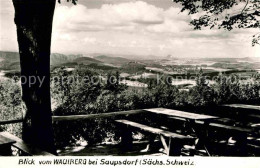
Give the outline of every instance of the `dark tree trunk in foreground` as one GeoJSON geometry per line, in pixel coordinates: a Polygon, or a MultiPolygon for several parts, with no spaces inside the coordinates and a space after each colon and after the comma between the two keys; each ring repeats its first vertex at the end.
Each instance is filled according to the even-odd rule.
{"type": "Polygon", "coordinates": [[[42,149],[55,154],[56,150],[54,144],[54,138],[52,124],[52,118],[50,92],[50,55],[51,37],[53,16],[55,7],[55,0],[13,0],[13,4],[15,9],[15,23],[17,27],[17,31],[21,68],[22,98],[25,105],[25,110],[23,126],[23,140],[31,144],[33,144],[42,149]]]}

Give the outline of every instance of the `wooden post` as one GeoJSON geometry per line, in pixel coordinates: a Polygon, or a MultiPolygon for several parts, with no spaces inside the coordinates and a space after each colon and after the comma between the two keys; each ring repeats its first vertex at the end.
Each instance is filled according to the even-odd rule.
{"type": "Polygon", "coordinates": [[[239,134],[235,137],[236,141],[237,141],[235,145],[238,149],[239,153],[238,151],[238,156],[248,156],[247,140],[247,135],[246,133],[243,133],[239,134]]]}
{"type": "Polygon", "coordinates": [[[183,146],[183,142],[182,144],[181,140],[172,138],[169,138],[168,150],[167,155],[170,156],[180,156],[181,154],[181,150],[183,146]]]}
{"type": "Polygon", "coordinates": [[[12,156],[11,144],[7,144],[7,145],[0,146],[0,155],[3,156],[12,156]]]}
{"type": "Polygon", "coordinates": [[[155,138],[156,140],[156,135],[154,134],[150,134],[148,135],[147,135],[149,139],[149,141],[145,149],[141,150],[141,152],[146,152],[155,151],[159,148],[156,147],[155,138]]]}
{"type": "Polygon", "coordinates": [[[128,127],[127,125],[122,125],[121,136],[121,141],[122,149],[123,151],[127,151],[132,150],[133,144],[132,132],[128,127]]]}

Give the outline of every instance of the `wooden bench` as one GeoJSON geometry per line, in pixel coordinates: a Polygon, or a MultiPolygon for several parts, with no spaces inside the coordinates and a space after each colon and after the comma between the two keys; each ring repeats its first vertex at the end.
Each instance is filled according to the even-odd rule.
{"type": "MultiPolygon", "coordinates": [[[[209,126],[210,127],[218,129],[227,130],[228,132],[236,134],[237,133],[243,133],[247,134],[247,133],[249,134],[254,132],[252,132],[253,130],[251,129],[237,126],[233,126],[217,123],[210,123],[209,126]]],[[[197,124],[202,124],[204,123],[200,121],[196,121],[197,124]]]]}
{"type": "Polygon", "coordinates": [[[251,114],[247,116],[251,119],[252,122],[251,127],[256,128],[258,128],[260,131],[259,127],[260,129],[260,115],[255,114],[251,114]]]}
{"type": "Polygon", "coordinates": [[[34,156],[56,156],[52,154],[42,150],[34,146],[24,142],[23,140],[7,132],[0,132],[0,135],[9,139],[11,139],[15,141],[16,142],[12,144],[12,146],[20,150],[21,150],[23,155],[34,156]]]}
{"type": "MultiPolygon", "coordinates": [[[[224,124],[217,123],[213,122],[209,123],[209,128],[215,130],[217,129],[229,131],[227,132],[231,133],[235,133],[233,134],[240,133],[249,133],[247,134],[253,133],[253,130],[249,128],[247,128],[236,126],[232,126],[224,124]]],[[[168,117],[174,120],[179,120],[185,122],[186,120],[182,118],[176,117],[168,117]]],[[[197,120],[196,119],[195,124],[199,125],[203,125],[205,123],[202,121],[197,120]]]]}
{"type": "Polygon", "coordinates": [[[12,154],[12,152],[11,147],[14,142],[15,144],[15,141],[6,137],[5,137],[1,135],[0,136],[0,156],[11,156],[12,154]]]}
{"type": "MultiPolygon", "coordinates": [[[[210,122],[208,126],[208,130],[211,135],[215,135],[216,139],[215,140],[210,142],[211,145],[208,145],[213,148],[212,149],[216,150],[215,149],[219,152],[223,154],[225,153],[225,151],[228,153],[227,149],[224,148],[230,148],[229,143],[228,143],[231,136],[233,140],[237,140],[234,142],[236,142],[234,148],[238,148],[242,149],[239,152],[241,153],[236,153],[246,157],[247,153],[249,144],[247,138],[248,136],[253,134],[254,136],[255,132],[254,129],[250,128],[228,125],[224,123],[220,123],[210,122]],[[225,145],[224,142],[221,146],[217,147],[217,144],[221,141],[225,140],[225,145]],[[217,133],[216,135],[216,131],[218,131],[217,133]],[[225,138],[223,139],[220,138],[225,138]]],[[[200,126],[203,130],[204,122],[202,121],[196,120],[194,124],[195,124],[195,127],[199,127],[196,129],[200,129],[200,126]]],[[[175,117],[170,117],[170,119],[176,120],[180,121],[185,122],[185,120],[181,118],[175,117]]]]}
{"type": "Polygon", "coordinates": [[[238,104],[225,104],[227,105],[222,105],[222,107],[227,107],[227,108],[232,115],[232,110],[234,115],[235,114],[234,118],[235,117],[237,117],[239,121],[240,119],[242,123],[243,122],[251,124],[251,123],[256,124],[260,124],[260,105],[256,105],[238,104]]]}
{"type": "Polygon", "coordinates": [[[256,105],[238,104],[225,104],[227,105],[222,105],[222,107],[227,107],[229,108],[224,108],[226,112],[227,111],[231,114],[235,114],[228,117],[233,118],[235,118],[237,121],[242,123],[242,128],[244,124],[244,126],[252,132],[249,132],[250,136],[248,137],[247,138],[247,145],[249,148],[249,150],[253,151],[254,155],[260,155],[260,145],[259,141],[260,133],[260,105],[256,105]]]}
{"type": "Polygon", "coordinates": [[[115,121],[123,126],[121,134],[122,138],[121,142],[123,146],[124,147],[128,148],[132,146],[133,139],[132,138],[132,132],[129,127],[136,129],[138,129],[140,131],[147,132],[155,135],[159,135],[163,146],[164,147],[167,154],[167,155],[172,156],[180,156],[182,147],[186,144],[192,143],[196,140],[192,137],[186,136],[175,133],[157,128],[152,127],[138,123],[132,121],[126,120],[115,120],[115,121]],[[165,137],[169,138],[168,144],[166,141],[165,137]]]}
{"type": "Polygon", "coordinates": [[[251,127],[254,128],[259,128],[260,130],[260,123],[256,123],[258,124],[252,124],[251,127]]]}

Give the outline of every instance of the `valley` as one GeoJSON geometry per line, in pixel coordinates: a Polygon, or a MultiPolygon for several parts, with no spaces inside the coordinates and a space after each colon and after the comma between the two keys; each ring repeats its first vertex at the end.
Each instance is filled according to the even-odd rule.
{"type": "MultiPolygon", "coordinates": [[[[158,59],[137,59],[134,57],[128,56],[96,54],[86,56],[81,54],[74,55],[70,54],[68,55],[55,53],[51,55],[51,71],[52,71],[60,67],[65,67],[67,71],[72,71],[77,67],[83,67],[93,69],[102,76],[105,77],[108,72],[119,72],[121,80],[121,82],[131,87],[146,87],[150,80],[156,80],[158,76],[163,75],[172,77],[172,85],[180,86],[184,88],[192,87],[196,84],[195,79],[197,74],[202,71],[210,84],[214,83],[214,79],[219,73],[228,74],[226,75],[234,74],[238,76],[243,80],[248,80],[256,73],[260,70],[260,58],[250,58],[248,57],[242,58],[179,58],[175,57],[158,59]]],[[[0,51],[0,79],[9,78],[15,75],[19,75],[20,67],[18,52],[8,52],[0,51]]]]}

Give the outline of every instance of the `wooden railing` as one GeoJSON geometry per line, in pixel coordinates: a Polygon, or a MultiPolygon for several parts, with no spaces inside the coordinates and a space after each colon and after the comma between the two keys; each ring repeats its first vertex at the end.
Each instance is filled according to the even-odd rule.
{"type": "MultiPolygon", "coordinates": [[[[52,118],[53,122],[60,121],[66,121],[83,120],[91,119],[102,118],[108,118],[112,117],[127,116],[141,113],[145,113],[147,111],[141,110],[128,110],[130,111],[126,111],[110,112],[106,113],[92,114],[80,115],[76,115],[58,116],[53,116],[52,118]]],[[[13,124],[20,123],[24,120],[22,119],[18,119],[14,120],[0,121],[0,125],[13,124]]]]}
{"type": "MultiPolygon", "coordinates": [[[[217,123],[213,123],[209,124],[209,128],[212,130],[222,132],[228,132],[230,136],[237,135],[242,133],[246,136],[245,137],[249,136],[254,139],[248,140],[247,146],[249,146],[251,151],[251,146],[253,146],[252,149],[256,150],[256,155],[260,157],[260,149],[259,140],[257,139],[259,136],[260,130],[257,134],[254,130],[257,128],[250,128],[237,125],[235,126],[228,123],[223,120],[233,120],[235,119],[233,115],[229,117],[231,118],[221,118],[217,121],[214,121],[217,123]]],[[[78,115],[56,116],[52,116],[53,122],[66,121],[74,121],[85,120],[101,118],[107,118],[116,119],[122,117],[124,117],[137,114],[147,113],[147,110],[141,109],[137,110],[121,111],[113,112],[94,114],[78,115]]],[[[246,109],[254,110],[258,110],[259,106],[239,105],[224,105],[225,107],[238,108],[242,108],[242,111],[246,111],[246,109]]],[[[15,119],[17,120],[0,121],[0,125],[2,125],[20,123],[24,120],[20,119],[15,119]]],[[[195,124],[201,125],[201,123],[199,122],[195,122],[195,124]]],[[[259,123],[255,123],[254,126],[255,127],[259,125],[259,123]]],[[[259,122],[259,118],[255,117],[254,118],[258,120],[259,122]]],[[[246,114],[250,117],[248,113],[243,113],[246,114]]],[[[255,115],[260,116],[259,114],[255,114],[255,115]]],[[[176,121],[178,120],[177,118],[176,121]]]]}
{"type": "MultiPolygon", "coordinates": [[[[104,113],[95,114],[77,115],[57,116],[52,116],[53,122],[66,121],[86,120],[90,119],[105,118],[114,118],[119,117],[132,115],[146,112],[143,110],[131,110],[127,111],[123,111],[104,113]]],[[[36,147],[31,145],[32,144],[28,144],[21,139],[7,132],[0,132],[0,135],[2,135],[16,141],[12,146],[18,149],[22,154],[23,155],[28,156],[26,155],[33,156],[53,156],[53,155],[47,152],[43,151],[36,147]]],[[[0,121],[0,126],[2,125],[13,124],[22,123],[23,121],[23,119],[16,119],[14,120],[0,121]]],[[[0,154],[1,156],[1,152],[0,154]]]]}
{"type": "Polygon", "coordinates": [[[108,118],[112,117],[125,116],[137,114],[147,112],[143,110],[131,110],[129,111],[122,111],[114,112],[104,113],[94,114],[80,115],[76,115],[60,116],[54,116],[52,117],[53,121],[64,121],[81,120],[89,119],[104,118],[108,118]]]}
{"type": "Polygon", "coordinates": [[[12,124],[19,123],[20,123],[24,120],[20,119],[15,119],[17,120],[12,120],[0,121],[0,125],[12,124]]]}

